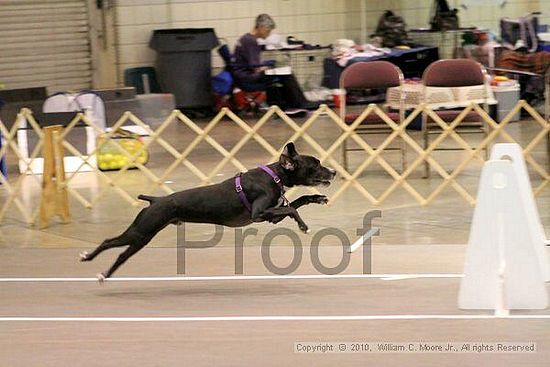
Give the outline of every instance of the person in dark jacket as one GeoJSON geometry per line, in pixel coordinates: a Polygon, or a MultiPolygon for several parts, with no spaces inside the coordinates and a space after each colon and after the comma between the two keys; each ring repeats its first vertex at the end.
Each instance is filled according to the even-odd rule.
{"type": "Polygon", "coordinates": [[[267,66],[263,66],[261,62],[261,47],[257,41],[260,38],[264,39],[268,37],[276,26],[272,17],[267,14],[260,14],[256,18],[254,27],[251,32],[247,33],[240,37],[236,44],[234,54],[235,61],[234,76],[236,85],[245,90],[266,90],[269,104],[274,104],[278,105],[285,110],[305,108],[315,108],[316,106],[305,98],[299,85],[293,75],[266,75],[264,72],[270,68],[267,66]]]}

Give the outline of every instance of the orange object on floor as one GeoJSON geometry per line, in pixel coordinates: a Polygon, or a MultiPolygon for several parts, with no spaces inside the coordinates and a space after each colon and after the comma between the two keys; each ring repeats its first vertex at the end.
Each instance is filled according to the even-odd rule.
{"type": "Polygon", "coordinates": [[[248,112],[256,112],[261,104],[265,103],[267,99],[266,92],[262,91],[258,91],[248,92],[241,90],[233,93],[233,107],[239,112],[243,111],[248,112]]]}

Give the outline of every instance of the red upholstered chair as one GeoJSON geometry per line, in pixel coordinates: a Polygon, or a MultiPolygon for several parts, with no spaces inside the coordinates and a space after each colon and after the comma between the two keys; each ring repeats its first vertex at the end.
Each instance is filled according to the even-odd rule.
{"type": "MultiPolygon", "coordinates": [[[[444,122],[450,123],[467,107],[474,103],[481,104],[487,112],[490,89],[486,76],[486,71],[482,65],[471,59],[443,59],[433,63],[424,71],[422,79],[424,87],[424,100],[444,122]],[[471,99],[455,100],[449,103],[433,103],[427,96],[427,87],[444,88],[470,87],[479,86],[480,96],[475,92],[471,99]]],[[[455,129],[459,134],[482,133],[485,137],[488,133],[487,125],[478,113],[474,111],[468,113],[455,129]]],[[[424,114],[422,124],[424,150],[429,146],[429,134],[441,134],[441,128],[431,118],[424,114]]],[[[434,150],[462,150],[462,148],[445,147],[438,147],[434,150]]],[[[430,177],[429,163],[425,162],[425,177],[430,177]]],[[[488,147],[484,148],[486,158],[488,154],[488,147]]]]}
{"type": "MultiPolygon", "coordinates": [[[[386,89],[392,87],[398,87],[400,94],[403,80],[403,75],[400,69],[392,63],[385,61],[374,61],[370,62],[357,62],[352,64],[345,69],[341,75],[339,82],[340,89],[348,90],[357,90],[386,89]]],[[[357,134],[387,134],[393,132],[390,126],[375,113],[370,113],[365,119],[355,130],[357,134]]],[[[339,108],[339,112],[342,119],[348,124],[352,124],[363,110],[358,113],[348,113],[346,103],[349,98],[344,98],[339,108]]],[[[404,107],[402,98],[400,98],[401,104],[398,112],[386,112],[390,119],[398,123],[402,122],[404,118],[404,107]]],[[[342,145],[343,165],[346,170],[348,170],[348,158],[347,153],[351,151],[361,151],[364,149],[356,148],[350,148],[345,140],[342,145]]],[[[406,155],[404,143],[401,140],[399,148],[387,148],[384,150],[399,150],[401,154],[402,169],[405,170],[406,164],[406,155]]]]}

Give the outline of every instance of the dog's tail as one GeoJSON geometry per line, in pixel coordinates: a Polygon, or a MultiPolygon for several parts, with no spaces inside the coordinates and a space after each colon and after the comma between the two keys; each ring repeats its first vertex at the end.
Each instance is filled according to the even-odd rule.
{"type": "Polygon", "coordinates": [[[142,200],[147,201],[152,204],[160,198],[158,197],[157,197],[146,195],[140,194],[139,196],[138,194],[138,199],[142,200]]]}

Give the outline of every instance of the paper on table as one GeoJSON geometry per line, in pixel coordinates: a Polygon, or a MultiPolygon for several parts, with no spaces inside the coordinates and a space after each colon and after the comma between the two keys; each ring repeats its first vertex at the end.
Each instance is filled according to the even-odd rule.
{"type": "Polygon", "coordinates": [[[265,74],[268,75],[289,75],[292,73],[291,68],[290,66],[283,66],[285,67],[281,67],[269,69],[265,71],[265,74]]]}

